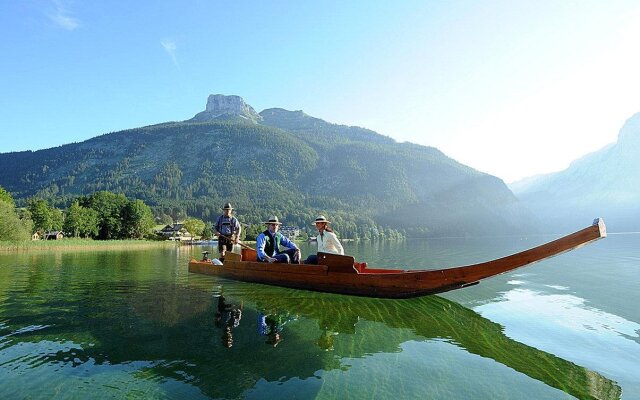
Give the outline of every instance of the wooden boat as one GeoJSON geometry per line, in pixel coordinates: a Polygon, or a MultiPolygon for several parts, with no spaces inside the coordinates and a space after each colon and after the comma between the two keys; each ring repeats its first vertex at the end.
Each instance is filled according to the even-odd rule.
{"type": "Polygon", "coordinates": [[[483,279],[507,272],[579,247],[606,236],[606,228],[603,219],[596,219],[591,226],[547,243],[506,257],[471,265],[435,270],[408,270],[369,268],[366,263],[355,262],[354,257],[322,253],[318,253],[319,265],[298,265],[257,262],[255,249],[242,248],[242,254],[227,253],[223,266],[213,264],[209,261],[190,260],[189,272],[218,276],[241,281],[252,282],[300,289],[381,298],[407,298],[439,293],[462,288],[477,284],[483,279]]]}

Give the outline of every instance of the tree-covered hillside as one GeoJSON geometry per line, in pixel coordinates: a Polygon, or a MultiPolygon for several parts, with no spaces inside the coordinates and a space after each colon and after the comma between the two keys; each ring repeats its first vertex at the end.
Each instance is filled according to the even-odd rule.
{"type": "Polygon", "coordinates": [[[502,181],[458,163],[434,148],[396,142],[367,129],[331,124],[303,113],[271,108],[260,113],[264,120],[260,123],[228,117],[201,122],[172,122],[106,134],[86,141],[44,150],[0,154],[0,185],[10,191],[19,204],[36,195],[66,208],[75,197],[106,190],[142,200],[154,208],[156,214],[178,218],[187,214],[211,222],[220,212],[220,208],[225,201],[232,201],[242,222],[257,223],[274,214],[290,225],[308,226],[318,213],[328,214],[338,231],[362,235],[370,229],[390,229],[404,231],[411,235],[479,234],[491,226],[491,233],[508,233],[530,229],[529,219],[502,181]]]}

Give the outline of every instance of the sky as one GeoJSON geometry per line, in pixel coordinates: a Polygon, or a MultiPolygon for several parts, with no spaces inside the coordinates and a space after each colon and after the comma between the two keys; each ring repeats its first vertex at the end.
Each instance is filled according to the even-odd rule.
{"type": "Polygon", "coordinates": [[[565,169],[574,160],[614,142],[623,123],[640,109],[640,3],[633,1],[548,0],[462,1],[453,0],[359,1],[226,1],[202,0],[160,1],[0,0],[0,152],[35,150],[86,140],[105,133],[170,121],[186,120],[204,109],[209,94],[239,95],[258,111],[274,107],[301,111],[330,122],[365,127],[398,140],[436,147],[455,160],[510,183],[521,178],[565,169]]]}

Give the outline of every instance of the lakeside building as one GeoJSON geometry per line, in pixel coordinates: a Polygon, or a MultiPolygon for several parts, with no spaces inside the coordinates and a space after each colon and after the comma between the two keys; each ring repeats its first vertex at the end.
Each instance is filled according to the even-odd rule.
{"type": "Polygon", "coordinates": [[[183,224],[179,223],[175,223],[170,225],[167,225],[159,231],[155,232],[159,235],[169,240],[178,241],[189,241],[193,240],[192,234],[187,231],[183,224]]]}
{"type": "Polygon", "coordinates": [[[279,232],[291,240],[294,240],[300,235],[301,229],[297,227],[291,226],[284,226],[284,225],[280,227],[279,232]]]}

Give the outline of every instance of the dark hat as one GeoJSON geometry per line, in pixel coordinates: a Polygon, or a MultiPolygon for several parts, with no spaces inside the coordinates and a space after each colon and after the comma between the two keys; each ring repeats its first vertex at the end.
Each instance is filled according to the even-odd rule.
{"type": "Polygon", "coordinates": [[[226,209],[233,210],[233,208],[229,202],[228,202],[224,204],[223,209],[226,209]]]}
{"type": "Polygon", "coordinates": [[[317,223],[329,223],[331,222],[327,220],[325,216],[321,215],[315,219],[314,224],[317,223]]]}
{"type": "Polygon", "coordinates": [[[281,225],[281,223],[279,221],[277,216],[273,216],[269,218],[269,220],[264,222],[264,224],[268,225],[270,224],[274,224],[281,225]]]}

